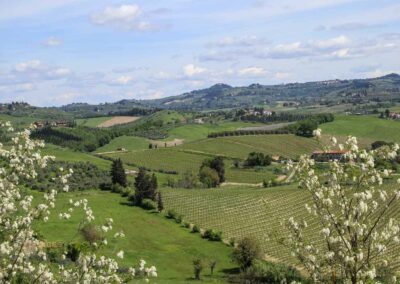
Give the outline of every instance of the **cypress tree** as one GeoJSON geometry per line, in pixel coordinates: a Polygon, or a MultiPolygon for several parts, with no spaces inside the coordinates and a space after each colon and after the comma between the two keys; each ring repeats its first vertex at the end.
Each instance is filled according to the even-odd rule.
{"type": "Polygon", "coordinates": [[[111,173],[112,183],[114,184],[118,184],[124,187],[128,186],[127,185],[127,179],[124,167],[121,159],[116,159],[118,160],[114,160],[111,167],[111,173]]]}
{"type": "Polygon", "coordinates": [[[159,192],[158,191],[157,198],[157,207],[159,212],[162,212],[164,209],[164,207],[161,193],[159,192]]]}

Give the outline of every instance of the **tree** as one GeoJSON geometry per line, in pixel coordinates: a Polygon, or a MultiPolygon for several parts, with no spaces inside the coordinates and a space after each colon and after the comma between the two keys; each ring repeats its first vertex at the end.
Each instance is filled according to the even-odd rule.
{"type": "Polygon", "coordinates": [[[140,168],[138,174],[135,179],[135,203],[139,205],[141,204],[143,199],[149,199],[155,201],[156,201],[157,189],[158,185],[156,176],[154,174],[152,175],[148,174],[143,168],[140,168]]]}
{"type": "Polygon", "coordinates": [[[197,258],[193,260],[193,265],[195,278],[196,280],[200,280],[201,278],[201,273],[204,267],[203,259],[202,261],[200,258],[197,258]]]}
{"type": "MultiPolygon", "coordinates": [[[[349,137],[344,145],[338,144],[336,139],[332,137],[332,146],[348,151],[344,162],[332,161],[328,162],[329,170],[318,171],[314,161],[307,156],[302,156],[296,166],[289,163],[288,167],[293,169],[293,174],[299,181],[300,188],[309,192],[311,196],[311,204],[306,206],[308,212],[321,226],[321,237],[320,241],[309,240],[304,232],[308,226],[306,220],[295,220],[292,216],[286,224],[290,232],[287,245],[291,246],[293,252],[302,263],[315,282],[329,282],[338,283],[338,277],[346,283],[373,283],[379,266],[390,268],[398,256],[390,253],[388,249],[392,246],[400,243],[399,233],[400,229],[399,221],[392,217],[389,213],[399,204],[400,192],[397,185],[384,185],[384,179],[391,175],[391,171],[386,169],[380,170],[376,169],[375,158],[391,160],[398,155],[399,146],[395,144],[391,147],[382,147],[372,151],[360,150],[355,137],[349,137]]],[[[320,131],[315,133],[320,137],[320,131]]]]}
{"type": "Polygon", "coordinates": [[[250,152],[252,153],[249,153],[248,157],[245,162],[245,165],[249,167],[262,166],[267,166],[271,164],[272,160],[271,156],[267,155],[262,154],[264,153],[252,152],[250,152]]]}
{"type": "MultiPolygon", "coordinates": [[[[44,147],[44,143],[30,139],[31,130],[26,130],[19,133],[13,133],[13,147],[4,148],[0,145],[3,167],[0,173],[0,226],[0,283],[119,283],[131,281],[135,277],[156,277],[156,267],[145,267],[141,264],[142,269],[146,274],[134,274],[135,268],[130,268],[125,272],[120,273],[118,262],[112,258],[98,255],[100,249],[106,245],[106,241],[90,243],[98,237],[89,227],[94,219],[93,213],[86,199],[71,201],[70,205],[63,209],[64,212],[54,212],[54,205],[57,200],[58,191],[54,190],[45,191],[43,198],[34,197],[40,202],[32,202],[34,198],[19,182],[24,179],[34,182],[37,177],[37,169],[46,168],[52,157],[42,156],[38,148],[44,147]],[[38,232],[34,229],[39,222],[48,222],[53,215],[59,216],[61,220],[71,218],[71,212],[76,212],[80,209],[84,212],[81,222],[83,233],[88,242],[88,250],[79,250],[74,246],[75,253],[72,257],[68,251],[61,253],[60,260],[70,256],[74,260],[66,265],[57,265],[51,262],[52,256],[46,251],[47,247],[42,240],[38,239],[38,232]]],[[[63,191],[69,191],[68,179],[74,172],[60,168],[58,174],[59,183],[63,185],[63,191]]],[[[107,219],[100,228],[104,234],[112,232],[112,219],[107,219]]],[[[0,123],[0,127],[5,127],[9,132],[13,132],[12,126],[8,123],[0,123]]],[[[119,232],[114,237],[122,237],[123,233],[119,232]]],[[[124,257],[121,250],[116,257],[124,257]]]]}
{"type": "Polygon", "coordinates": [[[386,108],[385,113],[386,118],[389,118],[390,114],[390,110],[388,108],[387,110],[386,108]]]}
{"type": "Polygon", "coordinates": [[[112,183],[114,184],[118,184],[124,187],[128,186],[127,185],[127,178],[124,167],[123,168],[123,163],[121,159],[115,159],[112,164],[110,174],[111,172],[112,183]]]}
{"type": "Polygon", "coordinates": [[[246,238],[241,239],[232,254],[232,260],[236,262],[240,267],[241,271],[245,271],[250,267],[251,267],[255,260],[257,260],[261,258],[261,251],[260,247],[258,243],[255,239],[248,237],[244,237],[246,238]]]}
{"type": "Polygon", "coordinates": [[[157,197],[157,208],[159,212],[162,212],[164,210],[164,206],[162,198],[161,192],[158,192],[157,197]]]}
{"type": "Polygon", "coordinates": [[[216,187],[220,184],[220,180],[217,172],[209,167],[201,167],[199,175],[200,179],[200,180],[206,187],[211,188],[216,187]]]}
{"type": "Polygon", "coordinates": [[[313,135],[313,131],[318,127],[318,123],[316,121],[310,119],[300,122],[296,131],[296,135],[299,136],[308,137],[312,137],[313,135]]]}
{"type": "Polygon", "coordinates": [[[217,174],[219,178],[219,183],[221,183],[225,181],[225,167],[224,162],[222,157],[218,156],[216,157],[212,158],[214,159],[205,160],[202,165],[201,168],[206,167],[208,167],[216,171],[217,174]]]}
{"type": "Polygon", "coordinates": [[[213,259],[215,260],[211,260],[209,263],[210,269],[210,275],[213,276],[214,271],[217,264],[217,260],[213,259]]]}

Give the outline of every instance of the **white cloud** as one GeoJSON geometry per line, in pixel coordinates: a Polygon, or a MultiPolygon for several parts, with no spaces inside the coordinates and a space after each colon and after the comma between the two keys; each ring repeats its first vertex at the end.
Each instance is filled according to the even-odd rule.
{"type": "Polygon", "coordinates": [[[107,7],[102,11],[92,16],[92,20],[94,23],[102,25],[110,23],[114,24],[115,23],[119,24],[120,23],[124,23],[128,24],[134,22],[139,17],[141,13],[140,9],[138,5],[132,4],[134,5],[123,5],[115,7],[107,7]]]}
{"type": "Polygon", "coordinates": [[[329,49],[338,48],[346,46],[350,44],[350,39],[345,36],[341,36],[325,40],[323,40],[311,41],[309,45],[312,47],[314,47],[320,49],[329,49]]]}
{"type": "Polygon", "coordinates": [[[26,72],[36,70],[34,71],[40,70],[44,68],[44,66],[40,60],[30,60],[32,61],[22,62],[15,65],[15,71],[20,72],[26,72]]]}
{"type": "Polygon", "coordinates": [[[129,30],[146,31],[156,29],[158,28],[152,24],[144,19],[144,13],[138,5],[134,4],[124,4],[126,5],[114,6],[110,6],[99,12],[92,14],[91,19],[92,23],[99,25],[109,25],[129,30]]]}
{"type": "Polygon", "coordinates": [[[51,47],[53,47],[58,46],[62,44],[62,41],[61,40],[54,37],[51,37],[47,39],[44,43],[44,45],[51,47]]]}
{"type": "Polygon", "coordinates": [[[238,72],[239,75],[244,76],[250,75],[255,76],[261,76],[266,74],[267,72],[264,68],[260,67],[249,67],[241,69],[238,72]]]}
{"type": "Polygon", "coordinates": [[[196,67],[196,66],[192,64],[189,64],[183,67],[183,72],[186,76],[190,77],[201,74],[207,71],[207,69],[205,68],[200,67],[196,67]]]}
{"type": "Polygon", "coordinates": [[[286,72],[278,72],[276,73],[275,74],[275,78],[279,80],[282,80],[287,78],[290,77],[291,74],[286,72]]]}
{"type": "Polygon", "coordinates": [[[56,77],[65,77],[71,74],[71,70],[70,70],[67,68],[57,68],[50,70],[48,73],[49,76],[56,77]]]}
{"type": "Polygon", "coordinates": [[[59,94],[50,98],[50,101],[58,105],[63,105],[74,102],[76,98],[80,97],[80,95],[79,93],[71,92],[67,92],[65,93],[59,94]]]}
{"type": "Polygon", "coordinates": [[[238,47],[245,46],[250,46],[261,45],[269,43],[266,39],[255,36],[234,37],[228,36],[227,36],[215,42],[213,42],[209,45],[220,47],[225,47],[240,46],[238,47]]]}
{"type": "Polygon", "coordinates": [[[121,85],[126,85],[132,82],[135,79],[131,76],[127,75],[123,75],[113,80],[113,84],[114,83],[121,85]]]}

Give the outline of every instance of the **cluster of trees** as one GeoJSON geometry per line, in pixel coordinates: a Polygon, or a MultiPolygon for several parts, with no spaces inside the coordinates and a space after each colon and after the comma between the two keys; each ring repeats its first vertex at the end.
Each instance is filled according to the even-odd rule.
{"type": "Polygon", "coordinates": [[[145,116],[150,115],[162,110],[163,109],[157,108],[136,108],[136,107],[126,111],[110,111],[109,114],[111,116],[145,116]]]}
{"type": "Polygon", "coordinates": [[[53,179],[58,176],[60,168],[68,169],[72,169],[73,173],[69,179],[69,190],[72,191],[84,191],[83,190],[99,188],[101,184],[108,182],[109,178],[107,172],[88,162],[74,162],[54,161],[50,161],[47,167],[37,169],[37,177],[35,180],[23,179],[21,183],[35,190],[46,191],[53,189],[60,191],[63,189],[63,185],[58,181],[53,179]]]}
{"type": "MultiPolygon", "coordinates": [[[[245,121],[249,121],[266,123],[277,122],[290,122],[311,119],[315,120],[320,121],[320,123],[331,121],[334,119],[333,114],[328,113],[326,114],[302,114],[298,113],[286,112],[277,113],[272,110],[271,114],[265,115],[247,114],[246,110],[238,110],[236,114],[236,118],[245,121]]],[[[260,113],[264,110],[263,108],[257,109],[259,108],[254,108],[254,111],[260,113]]]]}
{"type": "Polygon", "coordinates": [[[72,128],[58,128],[46,127],[38,129],[32,132],[31,137],[35,139],[39,139],[43,140],[48,143],[50,143],[64,147],[70,148],[74,150],[91,152],[100,147],[107,144],[114,138],[120,135],[118,132],[104,129],[91,128],[79,126],[72,128]]]}
{"type": "Polygon", "coordinates": [[[209,188],[217,187],[218,186],[225,181],[225,167],[224,163],[223,158],[218,156],[212,159],[208,159],[203,162],[200,168],[199,172],[199,176],[200,180],[203,184],[205,186],[209,188]]]}
{"type": "Polygon", "coordinates": [[[265,135],[284,134],[291,134],[290,130],[286,129],[278,129],[274,130],[242,130],[226,131],[210,133],[207,138],[213,138],[231,136],[235,136],[254,135],[265,135]]]}
{"type": "Polygon", "coordinates": [[[258,166],[262,167],[264,166],[268,166],[272,163],[272,159],[270,155],[261,153],[259,152],[251,152],[245,161],[244,165],[248,167],[254,167],[258,166]]]}
{"type": "Polygon", "coordinates": [[[309,137],[313,137],[313,131],[318,128],[319,125],[325,123],[331,122],[334,120],[334,116],[335,115],[327,113],[329,114],[320,114],[314,115],[308,118],[291,125],[284,127],[292,133],[298,135],[296,136],[309,137]]]}

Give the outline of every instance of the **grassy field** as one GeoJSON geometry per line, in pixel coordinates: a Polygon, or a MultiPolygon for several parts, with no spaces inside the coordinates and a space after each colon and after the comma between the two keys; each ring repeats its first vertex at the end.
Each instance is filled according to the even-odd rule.
{"type": "Polygon", "coordinates": [[[293,158],[301,154],[310,153],[319,148],[319,146],[315,140],[307,138],[300,137],[293,135],[256,135],[252,136],[238,136],[207,139],[186,144],[181,147],[183,149],[193,151],[197,151],[215,155],[223,155],[234,158],[245,159],[250,152],[262,152],[266,154],[276,155],[280,155],[293,158]]]}
{"type": "MultiPolygon", "coordinates": [[[[238,240],[247,236],[251,236],[257,239],[262,246],[263,251],[268,259],[284,263],[291,263],[296,264],[296,260],[291,257],[290,250],[279,242],[281,237],[287,236],[286,228],[282,225],[292,216],[299,220],[305,217],[309,226],[305,232],[306,238],[312,240],[321,240],[319,223],[315,219],[311,219],[304,206],[307,203],[311,204],[311,198],[307,192],[298,188],[294,185],[263,189],[244,187],[225,187],[214,189],[201,189],[197,190],[173,189],[166,188],[162,190],[165,208],[174,210],[183,215],[185,220],[199,226],[203,229],[215,229],[223,232],[223,238],[227,240],[232,239],[238,240]]],[[[391,212],[391,216],[400,217],[400,204],[391,212]]],[[[400,247],[391,248],[392,253],[397,253],[400,247]]],[[[395,265],[400,269],[400,261],[395,265]]]]}
{"type": "Polygon", "coordinates": [[[121,136],[114,139],[109,143],[104,146],[97,149],[96,152],[98,153],[115,151],[119,148],[124,148],[129,151],[143,150],[148,148],[149,143],[147,139],[139,137],[129,136],[121,136]]]}
{"type": "Polygon", "coordinates": [[[264,124],[253,123],[237,122],[226,122],[218,124],[211,124],[207,123],[203,124],[189,124],[177,127],[170,130],[169,133],[170,137],[167,139],[172,139],[176,138],[179,139],[183,139],[187,142],[206,138],[211,133],[223,131],[232,131],[242,127],[259,126],[264,124]]]}
{"type": "Polygon", "coordinates": [[[97,117],[93,118],[77,119],[76,121],[77,125],[81,126],[92,127],[96,127],[100,124],[111,119],[113,117],[106,116],[108,117],[97,117]]]}
{"type": "Polygon", "coordinates": [[[366,138],[374,141],[378,140],[382,140],[390,142],[400,142],[400,121],[398,121],[383,119],[378,118],[377,115],[373,116],[366,116],[340,116],[336,117],[334,121],[329,123],[323,124],[320,126],[324,134],[329,134],[343,136],[351,135],[355,136],[359,138],[366,138]]]}
{"type": "Polygon", "coordinates": [[[11,122],[14,128],[19,129],[29,127],[30,124],[39,119],[37,119],[30,117],[20,117],[12,116],[4,114],[0,114],[0,122],[7,122],[7,121],[11,122]]]}
{"type": "Polygon", "coordinates": [[[93,155],[81,152],[74,151],[70,149],[65,148],[54,145],[48,143],[42,151],[43,154],[48,155],[55,156],[56,160],[72,162],[89,162],[95,165],[104,170],[110,170],[111,162],[100,158],[93,155]]]}
{"type": "Polygon", "coordinates": [[[175,171],[181,174],[189,170],[197,172],[202,162],[208,158],[217,155],[223,155],[227,157],[226,164],[226,176],[228,182],[243,183],[260,183],[264,180],[269,180],[275,176],[271,167],[259,170],[249,169],[234,169],[232,158],[245,159],[249,153],[254,151],[274,155],[280,155],[293,158],[301,154],[310,153],[319,147],[316,140],[299,137],[292,135],[258,135],[253,136],[227,137],[203,140],[185,144],[176,147],[137,151],[109,153],[104,155],[113,158],[121,158],[125,163],[129,163],[155,170],[170,171],[175,171]]]}
{"type": "MultiPolygon", "coordinates": [[[[155,283],[190,283],[193,276],[192,260],[198,256],[206,261],[217,259],[217,267],[213,277],[210,277],[208,266],[204,269],[202,282],[209,283],[225,283],[223,269],[230,269],[234,267],[229,258],[232,249],[219,242],[211,242],[201,239],[200,234],[192,234],[188,230],[156,213],[152,213],[136,207],[121,205],[125,200],[118,195],[106,192],[94,191],[88,191],[79,193],[60,194],[56,206],[56,211],[66,210],[70,198],[75,200],[87,198],[96,218],[95,223],[100,224],[109,217],[114,219],[114,232],[123,230],[126,237],[115,242],[111,241],[112,233],[109,239],[109,245],[101,253],[115,257],[116,253],[120,250],[125,251],[125,258],[119,262],[123,266],[135,266],[140,259],[145,259],[149,265],[156,265],[159,277],[150,282],[155,283]]],[[[39,231],[49,242],[72,242],[81,240],[77,230],[79,223],[82,219],[82,214],[76,211],[70,220],[61,222],[57,216],[51,216],[49,223],[41,223],[36,226],[39,231]]]]}

